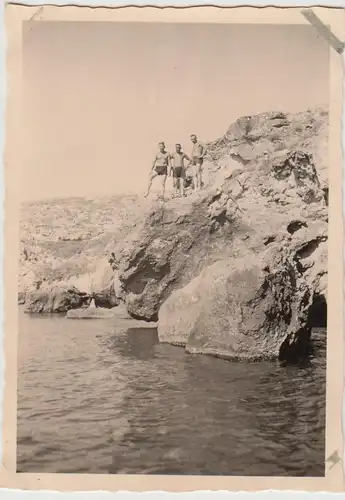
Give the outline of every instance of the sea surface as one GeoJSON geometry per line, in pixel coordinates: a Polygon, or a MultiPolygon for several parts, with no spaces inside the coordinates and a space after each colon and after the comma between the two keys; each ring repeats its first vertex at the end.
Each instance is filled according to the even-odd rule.
{"type": "Polygon", "coordinates": [[[153,328],[132,328],[128,322],[115,320],[72,320],[61,317],[46,317],[28,316],[20,312],[18,402],[18,429],[17,468],[18,472],[190,474],[277,476],[324,476],[325,436],[326,331],[321,329],[314,332],[314,352],[307,361],[295,366],[283,366],[277,362],[231,362],[207,356],[187,355],[182,348],[157,343],[157,331],[153,328]]]}

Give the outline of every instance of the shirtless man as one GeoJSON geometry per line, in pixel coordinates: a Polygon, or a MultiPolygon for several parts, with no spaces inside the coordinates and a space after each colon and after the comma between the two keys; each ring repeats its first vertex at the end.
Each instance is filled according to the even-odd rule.
{"type": "Polygon", "coordinates": [[[171,165],[170,154],[166,151],[164,142],[159,142],[159,152],[155,155],[151,170],[149,176],[148,189],[145,198],[149,195],[153,180],[155,177],[159,176],[161,180],[162,192],[162,199],[164,199],[165,190],[165,186],[168,173],[168,167],[171,171],[171,165]]]}
{"type": "Polygon", "coordinates": [[[204,147],[198,140],[196,135],[192,133],[191,140],[193,145],[192,149],[191,158],[192,171],[193,183],[194,189],[200,189],[202,186],[202,168],[204,157],[206,152],[204,147]]]}
{"type": "Polygon", "coordinates": [[[174,187],[176,188],[177,192],[180,196],[184,196],[184,190],[185,170],[185,166],[184,161],[185,159],[190,161],[190,158],[182,151],[181,144],[175,144],[175,152],[171,155],[172,165],[171,167],[173,175],[174,181],[174,187]]]}

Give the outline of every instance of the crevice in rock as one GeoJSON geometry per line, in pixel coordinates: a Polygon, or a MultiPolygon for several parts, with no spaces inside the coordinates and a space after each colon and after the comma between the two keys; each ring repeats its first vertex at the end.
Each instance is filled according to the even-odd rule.
{"type": "Polygon", "coordinates": [[[228,219],[227,220],[226,213],[226,209],[225,209],[219,213],[215,217],[214,215],[214,220],[217,221],[220,226],[224,226],[228,219]]]}
{"type": "Polygon", "coordinates": [[[133,319],[146,322],[146,323],[155,322],[155,323],[158,322],[158,313],[155,313],[149,317],[147,317],[143,315],[137,314],[130,310],[128,310],[128,313],[133,319]]]}
{"type": "Polygon", "coordinates": [[[272,123],[272,127],[277,128],[287,127],[291,124],[287,121],[279,121],[281,122],[272,123]]]}
{"type": "Polygon", "coordinates": [[[296,253],[296,259],[305,259],[311,256],[319,246],[320,242],[324,240],[323,238],[315,238],[304,244],[296,253]]]}
{"type": "Polygon", "coordinates": [[[230,157],[234,160],[236,161],[243,166],[245,166],[249,164],[250,162],[250,160],[247,160],[243,158],[240,154],[236,152],[232,152],[231,154],[230,152],[230,157]]]}
{"type": "Polygon", "coordinates": [[[288,335],[282,344],[279,351],[279,360],[285,363],[294,363],[306,358],[312,353],[311,333],[313,328],[325,328],[327,325],[327,304],[325,296],[322,294],[314,294],[312,305],[309,305],[307,322],[306,326],[299,329],[293,334],[288,335]]]}
{"type": "Polygon", "coordinates": [[[157,264],[152,263],[149,261],[147,261],[145,266],[141,267],[128,278],[125,283],[125,288],[127,293],[130,292],[136,295],[140,295],[144,290],[146,286],[149,282],[153,280],[158,282],[170,273],[170,261],[166,262],[164,265],[157,268],[157,264]]]}
{"type": "Polygon", "coordinates": [[[294,220],[289,223],[287,227],[287,231],[291,234],[293,234],[299,230],[303,227],[308,227],[307,223],[298,220],[294,220]]]}
{"type": "Polygon", "coordinates": [[[208,206],[212,205],[215,201],[217,201],[221,198],[223,194],[222,192],[217,192],[219,193],[216,193],[212,196],[211,197],[209,201],[208,202],[208,206]]]}
{"type": "Polygon", "coordinates": [[[269,236],[265,238],[263,242],[265,246],[269,245],[271,243],[275,242],[276,238],[275,236],[269,236]]]}
{"type": "Polygon", "coordinates": [[[308,311],[308,325],[312,328],[326,328],[327,324],[327,304],[325,296],[322,294],[314,294],[313,301],[308,311]]]}
{"type": "Polygon", "coordinates": [[[140,250],[138,249],[134,255],[134,257],[130,259],[129,260],[125,270],[126,272],[126,270],[137,266],[137,265],[141,260],[144,256],[146,251],[146,246],[143,245],[141,249],[140,250]]]}
{"type": "Polygon", "coordinates": [[[329,189],[330,188],[327,187],[323,188],[324,198],[327,208],[329,205],[329,189]]]}
{"type": "Polygon", "coordinates": [[[119,300],[116,296],[113,286],[111,289],[103,291],[98,293],[94,293],[93,296],[94,301],[96,308],[102,308],[111,309],[119,305],[119,300]]]}
{"type": "Polygon", "coordinates": [[[311,328],[308,327],[300,328],[293,334],[288,335],[287,337],[281,345],[279,351],[279,355],[278,357],[279,361],[290,364],[296,363],[300,360],[306,358],[310,354],[311,350],[310,337],[311,339],[311,328]]]}

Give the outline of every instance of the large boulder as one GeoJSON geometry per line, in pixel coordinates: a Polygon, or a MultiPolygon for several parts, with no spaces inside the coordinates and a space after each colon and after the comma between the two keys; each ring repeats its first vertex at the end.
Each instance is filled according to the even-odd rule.
{"type": "Polygon", "coordinates": [[[58,286],[54,286],[40,289],[36,291],[29,293],[26,299],[25,306],[25,312],[30,313],[63,313],[71,309],[76,309],[82,307],[87,307],[91,301],[91,297],[87,294],[78,290],[74,287],[67,287],[63,285],[58,286]]]}
{"type": "Polygon", "coordinates": [[[284,347],[288,344],[293,355],[304,350],[309,341],[310,329],[307,324],[308,308],[311,303],[311,292],[306,283],[298,278],[294,264],[286,256],[278,260],[269,252],[259,257],[253,254],[244,258],[221,260],[207,268],[185,288],[173,292],[160,309],[159,316],[158,333],[160,341],[186,346],[187,352],[209,354],[225,358],[254,359],[259,358],[286,357],[290,354],[284,347]]]}
{"type": "Polygon", "coordinates": [[[116,253],[119,257],[120,263],[119,276],[125,292],[128,310],[132,317],[149,321],[156,321],[160,305],[170,294],[173,289],[186,285],[192,279],[206,266],[222,258],[241,252],[241,239],[230,245],[235,233],[245,235],[246,228],[238,227],[238,208],[236,202],[229,197],[210,192],[200,194],[195,192],[185,199],[174,199],[159,207],[154,207],[142,224],[116,247],[116,253]]]}
{"type": "Polygon", "coordinates": [[[174,290],[185,286],[206,267],[219,260],[234,259],[254,253],[258,256],[272,243],[285,242],[289,245],[298,225],[318,222],[327,228],[327,208],[319,182],[312,156],[297,150],[276,153],[267,160],[258,160],[247,165],[245,169],[232,157],[213,177],[210,165],[208,183],[202,192],[193,193],[185,199],[169,200],[164,204],[154,207],[142,224],[115,248],[121,260],[120,276],[126,295],[126,301],[129,313],[136,318],[156,321],[160,307],[174,290]],[[212,178],[218,180],[218,188],[212,182],[212,178]]]}

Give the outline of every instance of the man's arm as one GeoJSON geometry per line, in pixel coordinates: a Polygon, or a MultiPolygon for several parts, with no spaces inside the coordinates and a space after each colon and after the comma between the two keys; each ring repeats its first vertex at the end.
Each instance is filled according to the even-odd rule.
{"type": "Polygon", "coordinates": [[[183,159],[185,159],[189,162],[187,166],[188,169],[188,166],[190,166],[192,162],[191,158],[185,153],[184,152],[183,159]]]}
{"type": "Polygon", "coordinates": [[[202,144],[200,144],[202,150],[201,157],[203,160],[206,154],[206,147],[202,144]]]}
{"type": "Polygon", "coordinates": [[[185,152],[184,154],[184,159],[185,157],[188,161],[189,162],[188,165],[189,167],[192,163],[192,160],[190,156],[188,156],[185,152]]]}

